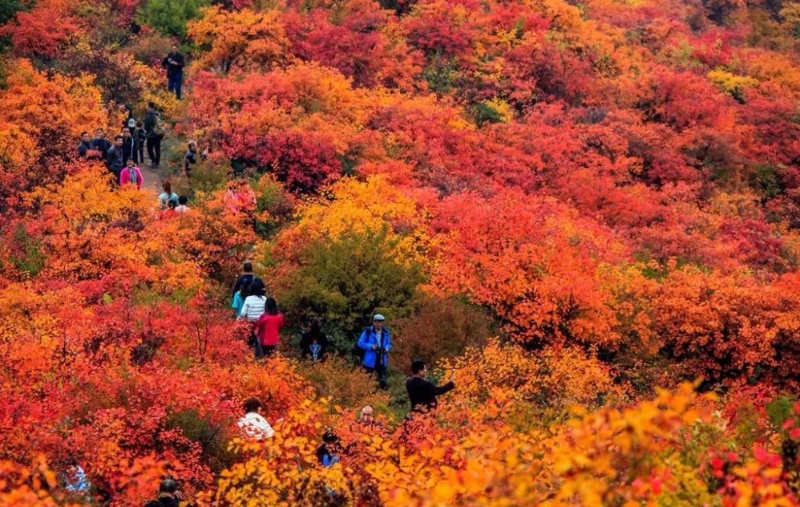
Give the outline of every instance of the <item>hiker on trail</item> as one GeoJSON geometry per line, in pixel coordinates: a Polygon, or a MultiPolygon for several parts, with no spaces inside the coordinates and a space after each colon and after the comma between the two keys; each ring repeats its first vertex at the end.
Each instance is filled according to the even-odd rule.
{"type": "Polygon", "coordinates": [[[133,136],[135,140],[138,152],[138,163],[143,164],[145,160],[144,155],[145,147],[147,138],[146,136],[146,132],[141,121],[137,121],[135,130],[133,136]]]}
{"type": "Polygon", "coordinates": [[[280,342],[280,332],[285,322],[284,317],[279,311],[277,303],[274,298],[270,297],[266,299],[264,312],[255,323],[255,334],[261,346],[261,355],[267,357],[272,355],[277,348],[280,342]]]}
{"type": "Polygon", "coordinates": [[[357,343],[358,348],[364,351],[364,357],[361,365],[370,373],[376,372],[379,380],[380,387],[383,388],[389,387],[386,381],[386,369],[388,365],[388,352],[392,349],[390,331],[384,328],[385,318],[380,314],[376,314],[373,318],[373,325],[364,329],[357,343]]]}
{"type": "Polygon", "coordinates": [[[95,134],[95,138],[92,139],[92,145],[96,151],[100,152],[100,157],[104,162],[107,158],[108,151],[112,145],[105,137],[105,131],[101,128],[97,128],[95,134]]]}
{"type": "Polygon", "coordinates": [[[115,177],[115,181],[119,182],[120,175],[122,170],[125,166],[125,161],[123,147],[123,136],[118,134],[115,138],[115,143],[108,151],[106,159],[106,165],[109,170],[115,177]]]}
{"type": "Polygon", "coordinates": [[[188,197],[186,196],[179,196],[178,201],[178,205],[176,208],[176,212],[177,212],[182,215],[188,211],[189,209],[187,205],[188,201],[188,197]]]}
{"type": "Polygon", "coordinates": [[[81,158],[90,159],[98,158],[99,152],[95,149],[91,139],[88,132],[82,132],[80,141],[78,147],[78,153],[81,158]]]}
{"type": "Polygon", "coordinates": [[[183,68],[185,65],[184,56],[180,53],[177,45],[172,45],[171,50],[163,60],[162,65],[167,69],[168,87],[169,91],[174,92],[179,101],[181,98],[181,93],[183,74],[183,68]]]}
{"type": "Polygon", "coordinates": [[[143,182],[143,177],[139,167],[136,166],[135,161],[130,157],[127,162],[127,166],[123,169],[120,175],[120,185],[123,186],[127,184],[131,184],[136,185],[139,190],[141,189],[143,182]]]}
{"type": "Polygon", "coordinates": [[[246,438],[252,439],[258,441],[274,437],[274,431],[266,419],[260,414],[263,407],[261,402],[258,398],[252,397],[245,401],[244,406],[245,415],[238,422],[238,426],[246,438]]]}
{"type": "Polygon", "coordinates": [[[144,507],[179,507],[182,497],[179,491],[177,482],[174,479],[168,478],[161,481],[158,493],[158,498],[147,503],[144,507]]]}
{"type": "Polygon", "coordinates": [[[147,111],[145,116],[144,125],[148,155],[151,161],[151,165],[155,168],[159,167],[161,155],[161,143],[165,134],[165,130],[160,113],[153,102],[149,102],[147,111]]]}
{"type": "Polygon", "coordinates": [[[323,436],[323,443],[317,448],[316,453],[317,457],[322,465],[326,467],[329,467],[340,461],[341,446],[339,437],[332,431],[328,430],[323,436]]]}
{"type": "Polygon", "coordinates": [[[138,152],[138,148],[135,139],[127,128],[122,130],[123,142],[123,155],[125,162],[129,159],[133,159],[137,164],[139,163],[138,152]]]}
{"type": "Polygon", "coordinates": [[[241,313],[244,301],[250,294],[251,287],[252,281],[248,281],[241,285],[241,288],[235,292],[232,298],[231,306],[234,311],[235,317],[238,318],[241,313]]]}
{"type": "Polygon", "coordinates": [[[168,209],[168,204],[170,200],[174,200],[177,206],[178,201],[179,197],[176,193],[172,192],[171,186],[170,182],[164,182],[162,185],[163,192],[158,195],[159,200],[162,210],[168,209]]]}
{"type": "Polygon", "coordinates": [[[232,294],[236,294],[242,287],[244,285],[248,283],[252,283],[256,278],[253,272],[252,262],[245,262],[243,265],[243,274],[238,277],[233,287],[232,294]]]}
{"type": "Polygon", "coordinates": [[[124,118],[122,123],[122,127],[124,130],[128,130],[132,137],[134,136],[136,127],[136,121],[132,111],[132,107],[126,103],[125,105],[121,106],[121,109],[124,113],[124,118]]]}
{"type": "Polygon", "coordinates": [[[310,357],[312,361],[318,361],[323,359],[329,344],[327,336],[321,329],[319,321],[316,318],[311,320],[308,330],[301,336],[300,345],[302,357],[305,359],[310,357]]]}
{"type": "MultiPolygon", "coordinates": [[[[196,141],[191,140],[188,144],[188,148],[185,154],[183,168],[186,175],[189,176],[191,175],[191,171],[193,167],[197,162],[198,154],[198,149],[196,141]]],[[[205,160],[206,152],[204,152],[201,156],[200,154],[201,159],[205,160]]]]}
{"type": "Polygon", "coordinates": [[[265,288],[263,282],[258,279],[254,279],[250,286],[250,295],[245,298],[242,307],[239,317],[254,323],[264,314],[266,307],[266,303],[267,299],[265,295],[265,288]]]}
{"type": "Polygon", "coordinates": [[[412,411],[425,411],[437,408],[437,396],[447,393],[455,387],[452,379],[446,384],[442,386],[436,386],[425,378],[427,374],[427,368],[424,361],[417,360],[412,363],[411,367],[413,376],[407,380],[406,387],[411,404],[412,411]]]}

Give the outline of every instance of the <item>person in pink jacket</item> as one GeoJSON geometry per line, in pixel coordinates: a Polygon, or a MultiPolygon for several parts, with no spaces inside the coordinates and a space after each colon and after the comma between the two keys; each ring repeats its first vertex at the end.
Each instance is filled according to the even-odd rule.
{"type": "Polygon", "coordinates": [[[123,186],[129,183],[137,185],[137,189],[141,189],[143,182],[143,177],[141,171],[135,164],[134,159],[129,159],[127,162],[127,166],[121,171],[120,178],[120,186],[123,186]]]}

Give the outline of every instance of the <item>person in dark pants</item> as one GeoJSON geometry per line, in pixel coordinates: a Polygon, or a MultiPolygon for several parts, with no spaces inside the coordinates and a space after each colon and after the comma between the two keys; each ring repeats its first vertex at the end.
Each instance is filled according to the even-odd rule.
{"type": "Polygon", "coordinates": [[[136,121],[133,115],[132,108],[130,105],[126,104],[121,106],[121,111],[125,114],[125,118],[123,121],[122,128],[129,130],[132,137],[135,132],[136,125],[136,121]]]}
{"type": "Polygon", "coordinates": [[[184,162],[183,166],[184,172],[187,176],[191,176],[191,171],[193,167],[197,162],[198,156],[198,149],[196,141],[191,140],[193,141],[189,141],[187,150],[184,157],[184,162]]]}
{"type": "Polygon", "coordinates": [[[144,507],[179,507],[181,498],[181,494],[178,490],[178,486],[176,481],[170,478],[168,478],[161,481],[158,493],[158,498],[147,503],[144,507]]]}
{"type": "Polygon", "coordinates": [[[388,387],[386,380],[386,369],[388,365],[388,354],[392,347],[391,342],[391,336],[389,330],[384,327],[385,320],[384,316],[380,314],[376,314],[373,318],[373,325],[364,329],[357,343],[358,348],[364,351],[364,357],[361,365],[370,373],[376,372],[379,380],[380,387],[384,389],[388,387]]]}
{"type": "Polygon", "coordinates": [[[181,98],[181,92],[183,73],[183,68],[185,64],[184,57],[179,53],[177,45],[173,45],[170,52],[161,63],[167,69],[168,87],[169,91],[174,92],[179,101],[181,98]]]}
{"type": "Polygon", "coordinates": [[[425,411],[437,408],[437,396],[444,394],[455,388],[455,386],[452,380],[443,386],[436,386],[425,378],[427,374],[427,368],[425,363],[421,360],[417,360],[412,363],[411,367],[413,376],[407,380],[406,387],[409,397],[412,411],[425,411]]]}
{"type": "Polygon", "coordinates": [[[104,130],[101,128],[96,129],[95,137],[92,141],[93,148],[100,152],[100,157],[104,162],[107,158],[108,151],[111,147],[111,143],[106,139],[104,130]]]}
{"type": "Polygon", "coordinates": [[[160,114],[154,103],[150,102],[145,116],[144,125],[147,149],[152,167],[158,167],[160,163],[161,149],[161,142],[163,137],[160,114]]]}
{"type": "Polygon", "coordinates": [[[138,153],[138,164],[144,164],[144,153],[146,141],[146,133],[143,127],[143,122],[137,121],[135,130],[134,134],[134,138],[136,142],[138,153]]]}
{"type": "Polygon", "coordinates": [[[123,140],[123,152],[124,160],[126,161],[132,158],[136,164],[139,164],[140,162],[138,155],[139,154],[135,139],[127,128],[122,130],[123,140]]]}
{"type": "Polygon", "coordinates": [[[106,161],[106,165],[109,170],[114,176],[116,182],[120,182],[120,176],[122,171],[125,166],[125,158],[123,154],[123,136],[118,134],[115,138],[115,143],[108,151],[106,161]]]}

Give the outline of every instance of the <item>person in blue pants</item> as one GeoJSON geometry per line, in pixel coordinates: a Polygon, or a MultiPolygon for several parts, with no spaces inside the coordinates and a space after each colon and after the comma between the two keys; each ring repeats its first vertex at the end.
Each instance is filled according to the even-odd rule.
{"type": "Polygon", "coordinates": [[[183,74],[183,69],[185,65],[185,61],[183,56],[179,51],[177,45],[173,45],[170,52],[161,63],[167,69],[168,87],[169,91],[174,92],[179,101],[181,98],[181,93],[183,74]]]}

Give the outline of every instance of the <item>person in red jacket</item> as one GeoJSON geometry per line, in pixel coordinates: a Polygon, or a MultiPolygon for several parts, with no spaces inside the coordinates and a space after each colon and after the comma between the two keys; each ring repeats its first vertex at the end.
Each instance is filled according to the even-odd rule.
{"type": "Polygon", "coordinates": [[[269,356],[275,351],[279,343],[279,333],[284,324],[284,316],[279,312],[277,303],[275,299],[270,297],[266,299],[265,308],[265,313],[256,321],[255,328],[255,332],[261,346],[263,356],[269,356]]]}
{"type": "Polygon", "coordinates": [[[123,186],[129,183],[136,185],[138,189],[141,189],[143,182],[143,177],[139,168],[135,165],[135,161],[132,159],[128,159],[126,167],[120,172],[120,186],[123,186]]]}

